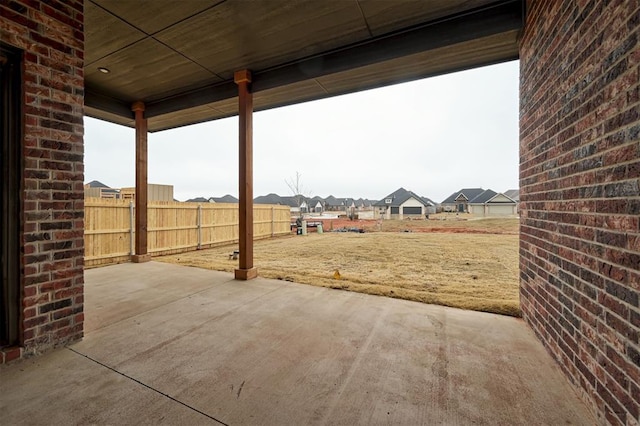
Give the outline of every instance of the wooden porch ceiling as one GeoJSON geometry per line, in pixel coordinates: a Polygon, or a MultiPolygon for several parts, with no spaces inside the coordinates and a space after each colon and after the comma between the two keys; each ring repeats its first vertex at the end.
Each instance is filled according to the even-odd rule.
{"type": "Polygon", "coordinates": [[[145,101],[149,130],[156,131],[230,116],[238,114],[237,87],[233,81],[233,71],[244,69],[252,70],[255,111],[363,90],[518,58],[518,35],[523,23],[524,0],[338,0],[310,1],[270,0],[243,1],[237,0],[136,0],[85,0],[85,113],[90,116],[129,126],[135,125],[130,105],[136,101],[145,101]],[[99,71],[101,67],[111,70],[107,75],[99,71]]]}

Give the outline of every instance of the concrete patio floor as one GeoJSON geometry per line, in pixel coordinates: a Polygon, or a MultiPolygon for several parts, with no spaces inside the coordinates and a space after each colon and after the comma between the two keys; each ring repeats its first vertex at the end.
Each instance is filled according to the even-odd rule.
{"type": "Polygon", "coordinates": [[[230,424],[265,424],[288,425],[321,424],[427,424],[563,424],[588,425],[596,423],[532,332],[519,319],[259,278],[249,282],[235,282],[230,274],[154,262],[143,264],[126,264],[86,270],[86,334],[83,342],[0,368],[0,412],[3,424],[230,424]]]}

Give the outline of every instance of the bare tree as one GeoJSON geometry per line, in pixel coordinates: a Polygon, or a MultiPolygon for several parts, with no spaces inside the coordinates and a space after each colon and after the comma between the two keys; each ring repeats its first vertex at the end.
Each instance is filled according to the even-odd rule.
{"type": "MultiPolygon", "coordinates": [[[[310,198],[311,194],[309,190],[304,186],[301,178],[302,176],[300,172],[296,171],[295,176],[285,179],[285,183],[286,183],[294,198],[299,209],[299,216],[301,220],[303,218],[303,214],[301,206],[305,200],[310,198]]],[[[309,206],[306,207],[309,208],[309,206]]]]}

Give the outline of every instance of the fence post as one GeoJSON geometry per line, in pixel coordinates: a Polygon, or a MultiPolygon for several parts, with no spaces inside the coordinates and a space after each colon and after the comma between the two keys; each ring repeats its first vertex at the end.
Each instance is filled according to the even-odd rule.
{"type": "Polygon", "coordinates": [[[130,255],[133,256],[134,254],[134,204],[131,200],[129,206],[130,216],[129,214],[130,236],[130,255]]]}
{"type": "Polygon", "coordinates": [[[197,248],[198,250],[202,248],[202,205],[200,204],[198,205],[197,214],[197,248]]]}
{"type": "Polygon", "coordinates": [[[274,237],[275,233],[274,227],[275,225],[275,209],[273,205],[271,208],[271,237],[274,237]]]}

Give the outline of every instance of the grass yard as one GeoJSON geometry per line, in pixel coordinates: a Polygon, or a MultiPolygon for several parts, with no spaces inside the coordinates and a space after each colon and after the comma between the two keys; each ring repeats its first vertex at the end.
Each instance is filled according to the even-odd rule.
{"type": "MultiPolygon", "coordinates": [[[[291,236],[255,242],[254,257],[260,276],[295,282],[461,308],[516,316],[520,316],[518,285],[518,219],[483,219],[457,222],[449,227],[442,221],[404,221],[393,224],[389,221],[383,222],[383,232],[310,234],[305,236],[291,236]],[[384,232],[388,229],[415,230],[411,232],[384,232]]],[[[238,261],[228,259],[234,245],[155,258],[159,261],[231,272],[237,267],[238,261]]]]}

